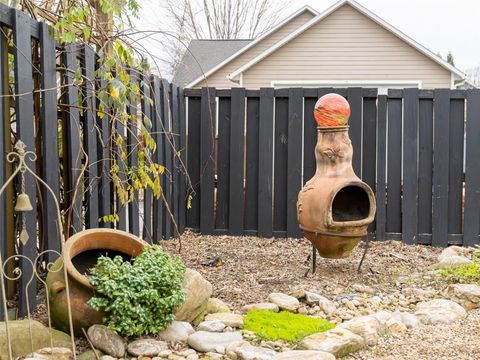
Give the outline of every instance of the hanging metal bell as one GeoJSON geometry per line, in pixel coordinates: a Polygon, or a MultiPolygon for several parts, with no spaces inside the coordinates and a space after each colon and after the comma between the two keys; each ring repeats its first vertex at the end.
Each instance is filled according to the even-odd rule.
{"type": "Polygon", "coordinates": [[[26,193],[22,193],[18,195],[16,203],[14,210],[18,212],[26,212],[31,211],[34,209],[33,208],[28,195],[26,193]]]}

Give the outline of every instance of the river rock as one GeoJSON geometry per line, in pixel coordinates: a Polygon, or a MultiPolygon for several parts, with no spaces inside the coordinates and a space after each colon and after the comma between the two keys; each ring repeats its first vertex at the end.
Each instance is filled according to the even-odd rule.
{"type": "Polygon", "coordinates": [[[391,319],[392,315],[393,314],[389,311],[385,310],[381,310],[377,312],[371,315],[371,316],[375,318],[383,325],[384,325],[391,319]]]}
{"type": "Polygon", "coordinates": [[[207,303],[206,310],[207,314],[214,313],[230,313],[231,311],[229,307],[226,303],[221,300],[217,298],[209,298],[207,303]]]}
{"type": "Polygon", "coordinates": [[[281,310],[286,310],[288,311],[295,312],[300,305],[300,303],[297,298],[294,297],[286,294],[280,293],[271,293],[268,297],[269,302],[276,304],[281,310]]]}
{"type": "Polygon", "coordinates": [[[386,325],[388,329],[389,333],[394,334],[402,333],[408,330],[406,326],[399,317],[393,317],[393,316],[387,321],[386,325]]]}
{"type": "Polygon", "coordinates": [[[243,340],[241,333],[238,332],[215,333],[211,332],[199,331],[189,336],[187,342],[189,346],[198,351],[206,353],[207,352],[217,352],[217,350],[223,348],[224,352],[225,352],[228,346],[234,342],[238,341],[243,340]]]}
{"type": "MultiPolygon", "coordinates": [[[[34,320],[12,320],[8,322],[12,346],[13,358],[29,355],[28,354],[32,353],[32,344],[33,342],[33,350],[52,346],[51,335],[53,339],[53,346],[58,347],[71,348],[71,341],[70,336],[60,331],[54,329],[50,329],[46,327],[39,322],[34,320]],[[25,334],[30,334],[30,326],[31,324],[32,338],[32,342],[30,336],[25,336],[25,334]]],[[[8,359],[8,346],[6,342],[1,340],[6,338],[6,331],[5,322],[0,322],[0,359],[8,359]]]]}
{"type": "Polygon", "coordinates": [[[185,343],[187,340],[189,335],[193,334],[195,331],[190,323],[182,321],[173,321],[166,329],[158,334],[162,340],[177,343],[181,342],[185,343]]]}
{"type": "Polygon", "coordinates": [[[242,346],[236,349],[237,358],[240,360],[276,360],[276,352],[270,349],[249,345],[247,346],[242,346]]]}
{"type": "Polygon", "coordinates": [[[346,329],[338,327],[339,328],[332,329],[322,333],[313,334],[306,337],[300,343],[301,347],[308,350],[318,350],[328,352],[337,357],[343,357],[350,353],[358,351],[365,346],[365,342],[361,336],[357,335],[346,329]]]}
{"type": "Polygon", "coordinates": [[[480,307],[480,287],[476,284],[451,284],[446,288],[445,293],[444,291],[445,296],[458,303],[468,310],[474,309],[480,307]]]}
{"type": "Polygon", "coordinates": [[[418,327],[421,323],[417,316],[411,313],[397,311],[392,314],[392,318],[400,321],[407,327],[405,328],[412,329],[418,327]]]}
{"type": "Polygon", "coordinates": [[[226,325],[222,322],[217,320],[212,320],[214,321],[204,321],[197,326],[197,330],[199,331],[216,332],[221,332],[225,329],[226,325]]]}
{"type": "Polygon", "coordinates": [[[293,350],[289,351],[282,352],[277,354],[276,360],[335,360],[335,356],[330,353],[322,351],[310,350],[293,350]]]}
{"type": "Polygon", "coordinates": [[[225,353],[228,358],[233,360],[237,360],[238,358],[236,351],[237,349],[243,346],[250,346],[250,343],[247,341],[243,340],[239,340],[231,343],[226,347],[226,349],[225,353]]]}
{"type": "Polygon", "coordinates": [[[244,324],[242,315],[231,313],[215,313],[213,314],[209,314],[205,317],[205,321],[219,321],[226,325],[227,326],[239,328],[243,327],[243,323],[244,324]]]}
{"type": "Polygon", "coordinates": [[[154,339],[146,338],[144,339],[139,339],[129,343],[127,347],[127,351],[130,355],[138,357],[141,356],[145,356],[150,357],[157,356],[160,352],[168,349],[168,344],[164,341],[156,340],[154,339]]]}
{"type": "Polygon", "coordinates": [[[185,300],[181,307],[175,312],[175,319],[178,321],[184,321],[191,322],[205,310],[209,299],[212,293],[212,285],[206,280],[196,271],[191,269],[187,269],[183,281],[183,290],[185,293],[185,300]]]}
{"type": "Polygon", "coordinates": [[[92,325],[87,332],[89,338],[95,348],[100,350],[106,354],[115,357],[120,358],[124,356],[125,352],[125,348],[124,339],[104,325],[92,325]]]}
{"type": "Polygon", "coordinates": [[[464,256],[458,255],[452,255],[452,256],[440,258],[440,260],[437,265],[437,266],[444,267],[455,267],[463,264],[467,264],[471,262],[472,261],[468,258],[464,256]]]}
{"type": "Polygon", "coordinates": [[[77,356],[77,360],[97,360],[97,357],[98,355],[98,358],[102,358],[104,354],[101,351],[97,350],[96,351],[96,352],[97,356],[96,356],[93,350],[86,350],[86,351],[81,354],[82,355],[77,356]]]}
{"type": "Polygon", "coordinates": [[[383,326],[375,317],[371,316],[361,316],[345,322],[340,325],[339,327],[346,329],[360,336],[364,339],[366,345],[372,346],[378,343],[379,337],[384,335],[388,332],[384,324],[383,326]]]}
{"type": "Polygon", "coordinates": [[[450,300],[442,299],[434,299],[434,300],[423,302],[417,303],[415,314],[423,324],[439,324],[443,323],[446,324],[462,319],[466,317],[466,312],[464,308],[455,302],[450,300]]]}
{"type": "Polygon", "coordinates": [[[252,310],[265,310],[275,312],[279,312],[279,308],[277,304],[266,302],[262,302],[264,303],[259,303],[246,305],[242,307],[242,311],[247,312],[248,312],[252,310]]]}
{"type": "Polygon", "coordinates": [[[30,358],[40,359],[53,360],[68,360],[73,357],[73,353],[71,349],[67,348],[59,347],[47,347],[38,350],[27,356],[30,358]]]}

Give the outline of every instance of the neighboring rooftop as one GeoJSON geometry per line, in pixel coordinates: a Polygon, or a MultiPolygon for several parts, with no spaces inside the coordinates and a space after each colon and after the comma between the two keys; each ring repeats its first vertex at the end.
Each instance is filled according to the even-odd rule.
{"type": "Polygon", "coordinates": [[[175,71],[173,79],[173,83],[182,86],[184,86],[201,76],[218,64],[232,55],[251,42],[251,39],[245,39],[243,40],[192,40],[189,44],[187,49],[180,63],[175,71]]]}

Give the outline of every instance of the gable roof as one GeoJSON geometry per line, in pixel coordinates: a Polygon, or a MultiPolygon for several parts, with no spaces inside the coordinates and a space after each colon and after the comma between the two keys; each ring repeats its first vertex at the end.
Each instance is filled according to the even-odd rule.
{"type": "MultiPolygon", "coordinates": [[[[264,39],[299,15],[305,12],[309,12],[315,16],[319,16],[319,13],[308,5],[305,5],[283,20],[276,25],[274,27],[257,38],[251,41],[230,56],[219,62],[214,66],[207,71],[200,72],[200,75],[184,86],[189,87],[195,86],[199,82],[203,80],[231,61],[239,56],[260,42],[264,39]]],[[[225,40],[226,43],[233,40],[225,40]]],[[[174,78],[177,76],[176,71],[174,78]]]]}
{"type": "Polygon", "coordinates": [[[254,40],[248,39],[246,40],[192,40],[189,44],[182,58],[175,71],[172,82],[178,85],[183,86],[191,82],[206,73],[214,67],[253,41],[254,40]]]}
{"type": "Polygon", "coordinates": [[[236,78],[242,73],[290,41],[294,39],[305,31],[313,26],[344,5],[347,4],[351,6],[402,40],[455,75],[461,79],[465,78],[465,74],[460,70],[450,64],[402,32],[386,22],[382,19],[355,1],[353,0],[341,0],[336,3],[324,11],[284,38],[249,61],[227,76],[231,80],[236,78]]]}

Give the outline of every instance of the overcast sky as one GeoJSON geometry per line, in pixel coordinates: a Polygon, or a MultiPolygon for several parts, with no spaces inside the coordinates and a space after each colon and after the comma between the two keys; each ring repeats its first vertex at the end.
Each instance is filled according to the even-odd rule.
{"type": "MultiPolygon", "coordinates": [[[[359,0],[357,1],[392,25],[435,53],[441,53],[444,58],[450,49],[454,56],[456,66],[462,70],[470,68],[480,64],[480,0],[359,0]]],[[[141,15],[137,26],[143,30],[169,30],[162,18],[164,16],[161,5],[163,0],[138,0],[142,7],[141,15]]],[[[336,2],[336,0],[288,0],[288,6],[284,11],[284,16],[307,4],[320,12],[336,2]]],[[[151,40],[142,42],[146,47],[158,57],[164,57],[159,41],[151,40]]]]}

